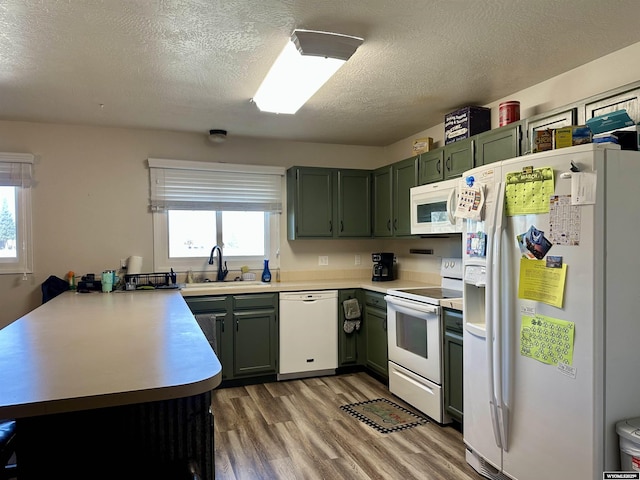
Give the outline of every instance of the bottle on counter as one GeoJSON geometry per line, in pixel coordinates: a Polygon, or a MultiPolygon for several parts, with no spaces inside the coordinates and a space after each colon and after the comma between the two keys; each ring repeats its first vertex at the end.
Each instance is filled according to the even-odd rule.
{"type": "Polygon", "coordinates": [[[69,290],[76,290],[75,277],[75,275],[73,271],[69,271],[67,275],[67,277],[69,285],[69,290]]]}
{"type": "Polygon", "coordinates": [[[269,260],[265,258],[264,263],[264,267],[261,278],[262,282],[270,282],[271,280],[271,273],[269,269],[269,260]]]}

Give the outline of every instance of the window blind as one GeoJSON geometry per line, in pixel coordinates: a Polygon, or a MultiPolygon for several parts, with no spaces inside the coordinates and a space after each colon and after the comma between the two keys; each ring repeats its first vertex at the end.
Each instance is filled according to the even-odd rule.
{"type": "Polygon", "coordinates": [[[8,153],[0,153],[0,186],[25,187],[30,187],[32,183],[32,165],[34,160],[34,156],[30,154],[8,153]]]}
{"type": "Polygon", "coordinates": [[[162,211],[170,209],[191,210],[250,211],[282,212],[282,181],[285,171],[283,167],[278,167],[185,161],[149,158],[150,180],[150,206],[153,211],[162,211]]]}

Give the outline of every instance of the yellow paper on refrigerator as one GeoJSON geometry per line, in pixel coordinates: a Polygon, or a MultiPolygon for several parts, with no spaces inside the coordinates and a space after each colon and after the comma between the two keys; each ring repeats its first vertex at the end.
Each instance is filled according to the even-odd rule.
{"type": "Polygon", "coordinates": [[[554,194],[554,172],[552,167],[546,167],[534,169],[530,167],[525,170],[517,172],[511,172],[506,174],[505,198],[505,215],[509,216],[529,214],[549,213],[549,197],[554,194]]]}
{"type": "Polygon", "coordinates": [[[572,366],[575,326],[574,322],[557,319],[541,315],[532,316],[522,316],[520,335],[520,354],[554,366],[560,363],[572,366]]]}
{"type": "Polygon", "coordinates": [[[518,298],[542,302],[562,309],[565,285],[567,265],[563,264],[561,268],[554,268],[546,267],[546,260],[534,260],[522,258],[520,262],[520,272],[518,290],[518,298]]]}

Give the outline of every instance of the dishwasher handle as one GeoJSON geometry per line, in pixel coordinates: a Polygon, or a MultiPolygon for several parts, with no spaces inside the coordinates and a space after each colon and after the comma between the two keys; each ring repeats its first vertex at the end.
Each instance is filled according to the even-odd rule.
{"type": "Polygon", "coordinates": [[[316,291],[296,292],[280,293],[280,301],[289,301],[311,303],[328,299],[337,298],[337,290],[332,290],[328,291],[316,291]]]}

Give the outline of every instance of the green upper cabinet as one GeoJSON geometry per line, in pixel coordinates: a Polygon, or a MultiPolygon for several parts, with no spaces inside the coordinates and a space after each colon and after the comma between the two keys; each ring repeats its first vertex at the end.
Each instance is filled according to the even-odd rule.
{"type": "Polygon", "coordinates": [[[411,235],[410,226],[410,189],[418,184],[418,161],[420,157],[416,156],[378,169],[373,172],[373,233],[375,237],[395,237],[411,235]]]}
{"type": "Polygon", "coordinates": [[[373,203],[373,233],[374,237],[393,237],[393,167],[390,165],[375,169],[372,175],[373,203]]]}
{"type": "Polygon", "coordinates": [[[419,185],[427,184],[461,176],[463,172],[473,168],[473,151],[474,141],[475,137],[459,141],[420,155],[419,158],[419,185]]]}
{"type": "Polygon", "coordinates": [[[366,237],[371,236],[371,225],[372,221],[371,208],[371,175],[369,171],[363,170],[338,170],[337,173],[337,229],[336,233],[338,237],[366,237]]]}
{"type": "Polygon", "coordinates": [[[444,177],[444,148],[439,148],[437,149],[420,155],[419,160],[419,185],[441,181],[444,177]]]}
{"type": "Polygon", "coordinates": [[[370,172],[366,170],[337,169],[314,167],[292,167],[287,172],[287,200],[288,236],[290,240],[302,238],[367,237],[371,237],[371,187],[370,172]]]}
{"type": "Polygon", "coordinates": [[[475,137],[475,166],[487,165],[491,163],[516,157],[521,154],[522,131],[524,122],[520,121],[480,134],[475,137]]]}
{"type": "Polygon", "coordinates": [[[309,237],[333,237],[333,176],[334,170],[330,169],[310,167],[292,167],[287,172],[287,196],[288,234],[290,239],[309,237]]]}
{"type": "Polygon", "coordinates": [[[393,178],[393,230],[394,236],[407,236],[411,235],[410,200],[410,189],[418,185],[418,156],[392,164],[393,178]]]}
{"type": "Polygon", "coordinates": [[[455,142],[444,147],[444,163],[443,178],[444,180],[452,178],[460,177],[462,173],[474,167],[474,137],[455,142]]]}

